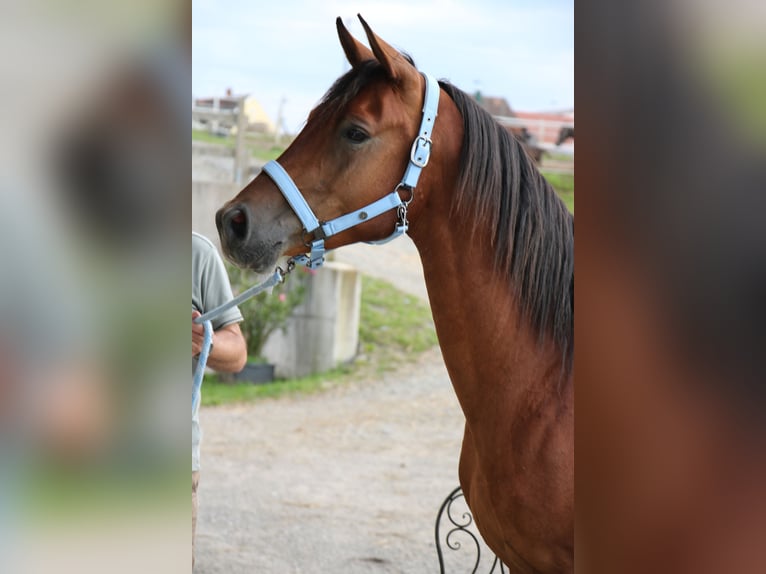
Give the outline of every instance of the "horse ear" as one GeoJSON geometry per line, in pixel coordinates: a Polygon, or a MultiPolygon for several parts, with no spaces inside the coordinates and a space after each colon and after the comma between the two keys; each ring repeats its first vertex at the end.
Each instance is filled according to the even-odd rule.
{"type": "Polygon", "coordinates": [[[336,20],[336,26],[341,44],[345,54],[352,68],[357,68],[362,62],[376,59],[372,51],[353,37],[345,26],[341,18],[339,16],[336,20]]]}
{"type": "Polygon", "coordinates": [[[391,79],[400,80],[404,78],[409,72],[415,71],[413,66],[402,56],[400,52],[378,37],[371,29],[359,13],[358,17],[364,27],[370,46],[375,57],[382,65],[391,79]]]}

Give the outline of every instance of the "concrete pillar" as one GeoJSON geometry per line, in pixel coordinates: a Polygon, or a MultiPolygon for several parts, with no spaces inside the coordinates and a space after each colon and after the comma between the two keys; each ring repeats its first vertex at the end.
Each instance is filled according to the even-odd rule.
{"type": "MultiPolygon", "coordinates": [[[[355,268],[348,264],[333,262],[328,262],[309,278],[306,287],[306,298],[288,321],[286,332],[278,331],[272,334],[263,349],[264,356],[275,365],[276,376],[290,378],[301,377],[331,369],[353,358],[357,353],[359,338],[359,321],[361,298],[361,275],[355,268]]],[[[300,269],[293,273],[302,273],[300,269]]]]}

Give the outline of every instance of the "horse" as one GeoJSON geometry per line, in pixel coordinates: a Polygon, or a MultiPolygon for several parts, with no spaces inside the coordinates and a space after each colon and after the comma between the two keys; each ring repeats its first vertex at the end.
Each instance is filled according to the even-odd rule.
{"type": "Polygon", "coordinates": [[[515,139],[466,93],[417,70],[412,59],[388,45],[360,17],[370,48],[351,36],[340,18],[335,21],[339,39],[351,68],[331,86],[291,145],[215,214],[224,254],[235,264],[263,273],[274,268],[282,256],[313,266],[321,262],[323,251],[362,241],[376,242],[407,233],[419,251],[438,338],[448,373],[466,420],[459,464],[459,480],[482,537],[512,572],[572,572],[574,560],[574,382],[572,364],[574,340],[574,219],[515,139]]]}
{"type": "Polygon", "coordinates": [[[509,126],[505,128],[521,143],[524,150],[537,165],[541,165],[544,149],[537,144],[537,140],[529,131],[526,127],[509,126]]]}
{"type": "Polygon", "coordinates": [[[560,130],[555,146],[559,146],[566,141],[570,137],[574,139],[574,126],[563,126],[560,130]]]}

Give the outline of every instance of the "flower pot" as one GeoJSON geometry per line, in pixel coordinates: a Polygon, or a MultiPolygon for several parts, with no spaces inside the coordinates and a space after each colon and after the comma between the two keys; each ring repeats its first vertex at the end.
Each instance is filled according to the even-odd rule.
{"type": "Polygon", "coordinates": [[[275,367],[273,364],[265,363],[247,363],[241,371],[233,375],[233,379],[237,381],[244,381],[256,384],[270,382],[274,380],[274,371],[275,367]]]}

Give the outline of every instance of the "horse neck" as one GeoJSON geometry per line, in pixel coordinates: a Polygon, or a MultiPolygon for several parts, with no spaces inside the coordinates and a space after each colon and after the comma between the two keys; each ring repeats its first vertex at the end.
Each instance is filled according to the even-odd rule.
{"type": "Polygon", "coordinates": [[[517,408],[526,412],[543,408],[549,401],[560,401],[561,375],[561,354],[552,342],[540,340],[520,313],[516,293],[507,275],[495,269],[492,250],[486,242],[470,240],[468,225],[457,213],[448,218],[448,208],[434,206],[427,212],[423,212],[410,234],[421,256],[426,284],[437,333],[447,369],[466,417],[485,417],[494,411],[507,418],[509,408],[517,408]]]}
{"type": "Polygon", "coordinates": [[[472,233],[472,222],[463,210],[453,209],[463,138],[463,119],[451,98],[445,96],[440,100],[439,115],[434,130],[434,146],[438,151],[424,171],[412,205],[409,234],[419,251],[437,333],[447,369],[466,417],[482,416],[500,409],[506,417],[513,404],[520,409],[539,409],[547,401],[560,401],[563,386],[572,387],[567,381],[562,382],[562,353],[549,338],[542,341],[520,313],[516,292],[507,273],[496,268],[488,230],[472,233]]]}

